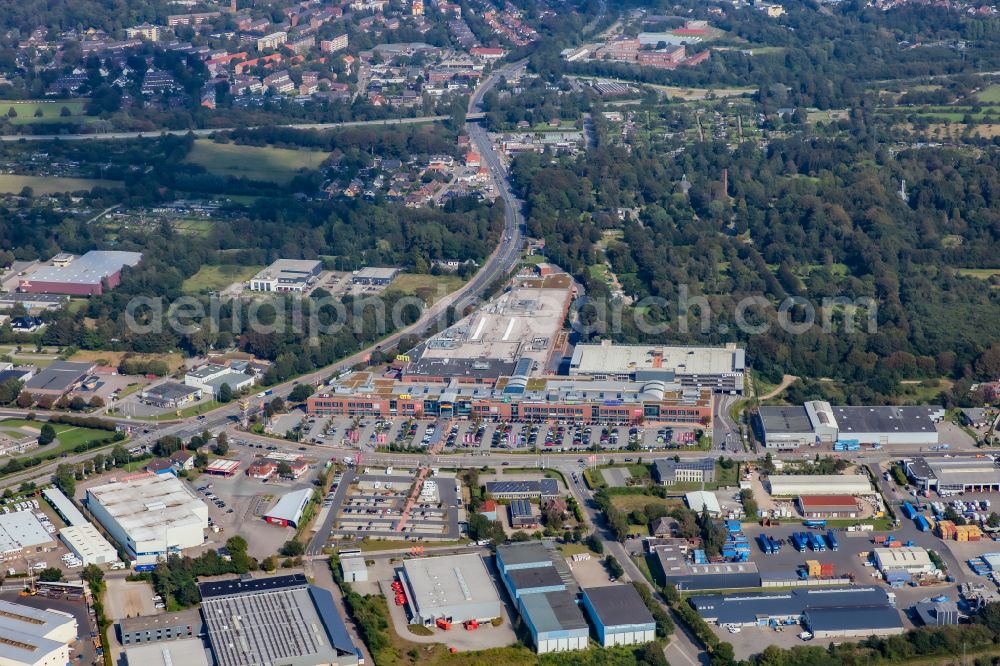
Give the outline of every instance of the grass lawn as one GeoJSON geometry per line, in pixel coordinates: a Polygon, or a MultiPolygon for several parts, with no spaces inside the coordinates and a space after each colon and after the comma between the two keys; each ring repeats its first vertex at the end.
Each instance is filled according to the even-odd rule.
{"type": "Polygon", "coordinates": [[[715,88],[711,89],[701,88],[689,88],[673,86],[651,85],[649,86],[671,97],[679,97],[685,100],[702,100],[707,98],[711,95],[717,98],[734,97],[745,95],[751,95],[757,92],[757,88],[715,88]]]}
{"type": "Polygon", "coordinates": [[[523,258],[523,263],[530,265],[537,265],[544,262],[545,258],[541,255],[528,255],[523,258]]]}
{"type": "Polygon", "coordinates": [[[388,287],[392,290],[417,296],[429,304],[433,304],[445,296],[461,287],[464,281],[459,276],[450,274],[445,275],[411,274],[399,274],[388,287]]]}
{"type": "Polygon", "coordinates": [[[942,392],[950,389],[953,384],[952,380],[944,379],[922,381],[906,380],[900,382],[903,395],[915,402],[924,403],[937,399],[942,392]]]}
{"type": "Polygon", "coordinates": [[[0,111],[13,125],[24,125],[41,123],[64,122],[86,122],[92,119],[84,115],[85,102],[78,100],[68,100],[12,101],[0,101],[0,111]],[[8,118],[9,108],[14,108],[17,115],[15,118],[8,118]],[[64,107],[69,110],[70,115],[65,117],[61,114],[64,107]],[[34,115],[40,110],[41,116],[34,115]]]}
{"type": "Polygon", "coordinates": [[[976,278],[977,279],[986,280],[996,275],[1000,275],[1000,268],[973,269],[969,268],[960,268],[955,271],[963,276],[976,278]]]}
{"type": "MultiPolygon", "coordinates": [[[[112,433],[108,431],[74,426],[65,424],[52,424],[56,434],[57,448],[50,445],[39,448],[37,453],[50,453],[54,451],[60,452],[71,449],[80,444],[110,436],[112,433]]],[[[31,421],[24,419],[6,419],[0,422],[0,425],[10,429],[21,428],[40,430],[44,421],[31,421]]],[[[33,456],[37,452],[32,452],[33,456]]]]}
{"type": "Polygon", "coordinates": [[[71,299],[66,308],[69,313],[75,314],[86,307],[88,303],[87,299],[71,299]]]}
{"type": "Polygon", "coordinates": [[[207,235],[213,225],[212,221],[203,219],[180,219],[173,223],[174,229],[183,234],[197,236],[202,236],[207,235]]]}
{"type": "Polygon", "coordinates": [[[125,356],[132,358],[151,361],[156,360],[163,361],[172,373],[183,366],[184,360],[182,353],[147,354],[109,351],[78,351],[67,360],[82,362],[98,362],[107,361],[107,365],[117,367],[125,356]]]}
{"type": "Polygon", "coordinates": [[[642,510],[647,504],[665,505],[669,510],[683,505],[683,500],[676,498],[660,498],[653,495],[612,495],[612,504],[617,508],[625,512],[630,512],[637,509],[642,510]]]}
{"type": "Polygon", "coordinates": [[[570,557],[575,554],[590,553],[592,556],[597,557],[588,547],[581,543],[563,543],[558,545],[558,548],[564,557],[570,557]]]}
{"type": "Polygon", "coordinates": [[[993,84],[988,86],[983,90],[976,94],[976,98],[982,103],[987,104],[996,104],[1000,103],[1000,84],[993,84]]]}
{"type": "Polygon", "coordinates": [[[222,290],[234,283],[246,281],[262,269],[262,266],[244,266],[227,264],[204,266],[194,275],[184,281],[182,289],[185,293],[194,294],[222,290]]]}
{"type": "Polygon", "coordinates": [[[2,174],[0,178],[0,193],[6,193],[19,194],[24,187],[31,187],[35,195],[43,195],[66,192],[88,191],[98,186],[111,187],[121,186],[121,181],[34,176],[2,174]]]}
{"type": "Polygon", "coordinates": [[[893,520],[887,517],[882,518],[854,519],[828,519],[826,524],[830,527],[848,527],[859,524],[870,524],[874,525],[874,531],[879,532],[893,531],[893,520]]]}
{"type": "Polygon", "coordinates": [[[281,184],[288,183],[301,169],[316,169],[329,156],[325,152],[267,147],[258,147],[216,143],[210,140],[197,140],[185,161],[203,166],[211,173],[221,176],[243,177],[253,180],[275,182],[281,184]]]}
{"type": "Polygon", "coordinates": [[[589,275],[593,278],[603,280],[608,276],[608,270],[606,264],[596,264],[588,266],[589,275]]]}

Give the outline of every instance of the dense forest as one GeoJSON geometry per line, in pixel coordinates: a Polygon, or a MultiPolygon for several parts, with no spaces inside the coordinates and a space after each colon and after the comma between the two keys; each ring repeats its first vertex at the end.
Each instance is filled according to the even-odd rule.
{"type": "MultiPolygon", "coordinates": [[[[813,383],[813,391],[847,403],[890,400],[899,393],[899,380],[945,376],[972,381],[1000,377],[1000,348],[994,347],[1000,319],[1000,291],[959,273],[959,268],[995,268],[1000,238],[1000,159],[996,154],[929,146],[892,153],[876,141],[877,121],[864,112],[855,113],[836,138],[820,138],[803,131],[765,145],[745,141],[733,150],[723,141],[693,142],[680,151],[667,151],[660,145],[615,145],[602,118],[594,114],[600,145],[576,159],[526,155],[515,160],[513,176],[528,204],[530,233],[544,239],[548,258],[573,273],[597,300],[609,298],[610,288],[589,269],[607,259],[636,308],[627,308],[620,330],[585,330],[590,337],[613,335],[624,341],[725,342],[746,342],[753,367],[774,382],[784,373],[838,379],[838,383],[813,383]],[[831,308],[829,334],[820,327],[822,312],[815,313],[817,325],[798,335],[777,325],[778,306],[790,297],[804,298],[819,311],[823,298],[872,299],[878,307],[859,310],[851,331],[842,307],[831,308]],[[754,305],[744,312],[749,323],[768,325],[766,332],[749,333],[736,322],[739,301],[749,296],[762,296],[768,306],[754,305]],[[633,316],[639,309],[648,321],[669,325],[669,332],[642,333],[633,316]],[[690,302],[705,298],[712,312],[696,307],[683,315],[684,293],[690,302]],[[907,182],[908,200],[897,195],[901,179],[907,182]],[[685,174],[691,187],[686,194],[680,184],[685,174]],[[637,211],[619,219],[618,209],[637,211]]],[[[682,106],[649,108],[674,126],[686,123],[682,106]]],[[[800,305],[789,310],[791,321],[801,321],[807,309],[800,305]]]]}

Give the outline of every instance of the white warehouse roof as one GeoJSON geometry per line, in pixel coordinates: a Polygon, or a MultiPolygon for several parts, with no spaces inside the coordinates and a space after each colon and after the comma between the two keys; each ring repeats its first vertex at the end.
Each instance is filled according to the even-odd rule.
{"type": "Polygon", "coordinates": [[[167,529],[196,525],[203,527],[207,525],[208,507],[177,478],[168,474],[163,475],[147,474],[122,481],[101,485],[88,489],[88,502],[95,499],[134,541],[162,540],[167,529]]]}
{"type": "Polygon", "coordinates": [[[0,515],[0,553],[16,552],[26,548],[53,542],[55,538],[50,535],[31,511],[19,511],[10,514],[0,515]]]}
{"type": "Polygon", "coordinates": [[[311,488],[306,488],[301,490],[290,492],[282,496],[272,509],[265,514],[265,518],[281,520],[285,521],[295,526],[297,526],[306,505],[312,496],[313,492],[311,488]]]}
{"type": "Polygon", "coordinates": [[[851,475],[769,475],[770,494],[780,496],[845,494],[843,495],[860,495],[872,493],[872,488],[869,478],[861,473],[851,475]]]}
{"type": "Polygon", "coordinates": [[[95,526],[89,523],[78,524],[62,529],[59,534],[61,538],[68,548],[86,564],[103,564],[118,561],[117,549],[99,532],[95,526]]]}
{"type": "Polygon", "coordinates": [[[714,493],[706,491],[696,491],[685,494],[685,498],[689,508],[696,513],[700,513],[707,509],[708,513],[717,515],[721,513],[721,507],[717,498],[714,493]]]}
{"type": "Polygon", "coordinates": [[[68,525],[75,525],[88,524],[83,515],[66,495],[58,488],[52,486],[43,490],[43,495],[58,512],[68,525]]]}
{"type": "Polygon", "coordinates": [[[874,548],[874,554],[880,569],[884,571],[903,570],[911,572],[930,571],[935,568],[926,549],[919,547],[901,547],[899,548],[874,548]]]}

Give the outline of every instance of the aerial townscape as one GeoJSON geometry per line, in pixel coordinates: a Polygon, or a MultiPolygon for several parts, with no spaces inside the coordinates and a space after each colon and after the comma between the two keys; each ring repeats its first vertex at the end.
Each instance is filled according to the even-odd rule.
{"type": "Polygon", "coordinates": [[[0,666],[995,666],[1000,663],[1000,5],[948,0],[0,0],[0,666]]]}

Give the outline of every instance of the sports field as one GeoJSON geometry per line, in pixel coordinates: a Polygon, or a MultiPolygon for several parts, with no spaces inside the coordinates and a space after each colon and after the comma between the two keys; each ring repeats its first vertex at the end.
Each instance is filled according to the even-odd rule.
{"type": "Polygon", "coordinates": [[[203,166],[211,173],[221,176],[241,177],[254,180],[275,182],[281,184],[288,183],[301,169],[316,169],[329,156],[325,152],[267,147],[258,147],[216,143],[210,140],[197,140],[185,161],[203,166]]]}

